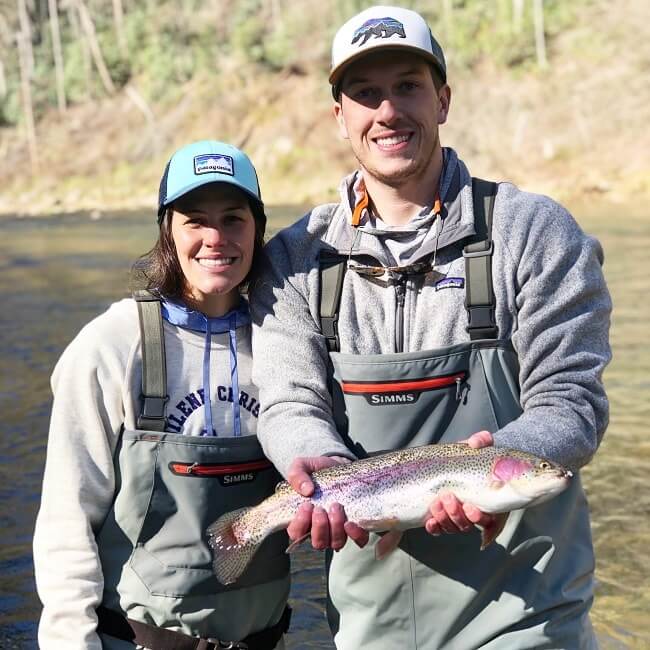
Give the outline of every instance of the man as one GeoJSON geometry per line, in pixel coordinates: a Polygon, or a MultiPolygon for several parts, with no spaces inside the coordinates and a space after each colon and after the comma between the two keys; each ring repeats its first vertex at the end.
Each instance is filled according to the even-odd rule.
{"type": "MultiPolygon", "coordinates": [[[[609,412],[600,376],[609,359],[608,332],[611,304],[601,270],[602,251],[562,207],[547,197],[526,193],[507,183],[494,184],[474,179],[452,149],[440,147],[439,128],[447,119],[451,96],[443,52],[420,15],[397,7],[372,7],[342,25],[334,39],[330,79],[334,97],[334,115],[360,166],[341,183],[341,203],[319,206],[268,243],[269,269],[254,290],[254,377],[261,390],[260,440],[267,454],[301,494],[312,493],[311,471],[386,449],[467,439],[474,447],[492,444],[522,449],[578,469],[590,460],[602,438],[609,412]]],[[[593,597],[594,560],[586,501],[577,475],[563,494],[541,506],[513,513],[495,542],[481,552],[478,525],[495,526],[494,520],[450,494],[432,504],[426,527],[407,532],[397,549],[380,562],[373,557],[378,535],[367,536],[337,505],[327,512],[304,503],[288,530],[294,540],[310,533],[314,547],[338,550],[328,553],[328,617],[338,649],[365,648],[499,648],[591,648],[597,645],[587,616],[593,597]],[[348,536],[358,543],[344,545],[348,536]]]]}

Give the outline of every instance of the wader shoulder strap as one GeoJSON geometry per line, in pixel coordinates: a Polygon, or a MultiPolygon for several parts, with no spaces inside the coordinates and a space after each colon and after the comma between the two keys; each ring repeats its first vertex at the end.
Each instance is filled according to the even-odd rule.
{"type": "Polygon", "coordinates": [[[468,324],[466,328],[471,340],[484,339],[494,339],[498,337],[498,329],[496,324],[495,311],[496,302],[493,290],[492,271],[493,242],[491,236],[494,201],[497,189],[497,184],[476,178],[472,178],[473,204],[476,234],[473,242],[466,245],[463,251],[465,261],[466,287],[465,305],[468,313],[468,324]]]}
{"type": "Polygon", "coordinates": [[[320,319],[321,331],[326,338],[327,347],[329,352],[336,352],[340,350],[340,343],[338,333],[338,326],[339,310],[342,292],[343,282],[347,268],[347,258],[327,253],[321,253],[319,260],[320,284],[320,319]]]}
{"type": "Polygon", "coordinates": [[[142,430],[164,431],[166,403],[168,399],[167,390],[165,349],[160,299],[150,292],[145,290],[135,291],[133,297],[137,302],[141,336],[143,362],[142,367],[142,409],[137,421],[137,429],[142,430]]]}

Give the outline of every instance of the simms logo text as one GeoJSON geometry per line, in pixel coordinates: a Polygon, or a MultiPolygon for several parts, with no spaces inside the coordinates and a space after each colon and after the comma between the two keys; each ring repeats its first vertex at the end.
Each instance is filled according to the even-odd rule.
{"type": "Polygon", "coordinates": [[[407,404],[412,404],[416,402],[420,396],[420,392],[410,392],[404,393],[373,393],[364,395],[364,396],[369,404],[377,406],[384,405],[407,404]]]}
{"type": "Polygon", "coordinates": [[[249,472],[250,473],[231,474],[227,474],[218,478],[223,486],[228,486],[237,484],[245,482],[250,482],[254,480],[256,475],[255,473],[249,472]]]}

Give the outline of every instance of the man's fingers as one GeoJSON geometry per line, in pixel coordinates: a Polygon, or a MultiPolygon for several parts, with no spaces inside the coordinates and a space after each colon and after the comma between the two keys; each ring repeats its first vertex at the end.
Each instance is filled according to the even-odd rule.
{"type": "Polygon", "coordinates": [[[432,535],[437,536],[441,535],[444,531],[438,526],[436,519],[432,517],[426,520],[425,525],[425,529],[428,533],[432,535]]]}
{"type": "Polygon", "coordinates": [[[345,544],[347,540],[347,536],[344,527],[346,516],[343,507],[337,503],[333,503],[329,510],[330,540],[330,547],[334,550],[340,550],[345,544]]]}
{"type": "Polygon", "coordinates": [[[446,511],[441,499],[437,499],[430,507],[430,511],[432,518],[436,521],[437,525],[442,532],[449,533],[453,533],[458,532],[458,530],[450,519],[446,511]]]}
{"type": "Polygon", "coordinates": [[[296,491],[303,496],[308,497],[314,492],[314,486],[310,474],[307,470],[306,459],[296,458],[290,466],[287,475],[287,480],[295,491],[296,491]]]}
{"type": "Polygon", "coordinates": [[[306,501],[300,505],[294,517],[287,528],[287,532],[291,541],[296,541],[305,537],[310,531],[312,524],[312,515],[313,507],[311,503],[306,501]]]}
{"type": "Polygon", "coordinates": [[[448,494],[442,496],[442,503],[447,516],[458,531],[464,532],[472,528],[473,525],[471,521],[467,518],[463,509],[463,504],[452,494],[448,494]]]}
{"type": "Polygon", "coordinates": [[[467,519],[474,525],[478,525],[485,528],[494,525],[495,519],[494,515],[483,512],[474,505],[465,503],[467,504],[463,504],[463,510],[467,519]]]}
{"type": "Polygon", "coordinates": [[[432,534],[465,532],[471,530],[473,526],[473,522],[467,517],[463,508],[463,504],[452,494],[443,494],[440,498],[436,499],[430,506],[431,519],[425,523],[425,528],[432,534]]]}
{"type": "Polygon", "coordinates": [[[368,543],[369,539],[369,532],[363,529],[353,522],[347,520],[344,525],[344,529],[347,536],[351,539],[361,548],[362,548],[368,543]]]}
{"type": "Polygon", "coordinates": [[[299,457],[294,459],[289,468],[287,474],[287,480],[295,491],[302,495],[307,497],[312,495],[314,491],[314,485],[310,475],[315,471],[350,461],[346,458],[336,457],[320,456],[318,457],[299,457]]]}
{"type": "Polygon", "coordinates": [[[311,537],[313,549],[322,550],[329,547],[330,543],[330,527],[328,514],[322,507],[317,506],[313,508],[311,527],[311,537]]]}
{"type": "Polygon", "coordinates": [[[492,434],[488,431],[484,430],[473,434],[468,438],[464,442],[471,447],[476,449],[488,446],[492,446],[494,442],[492,434]]]}

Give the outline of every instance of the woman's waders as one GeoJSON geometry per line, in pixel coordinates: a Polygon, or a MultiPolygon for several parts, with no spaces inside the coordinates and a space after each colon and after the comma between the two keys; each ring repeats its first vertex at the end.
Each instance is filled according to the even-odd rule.
{"type": "Polygon", "coordinates": [[[104,578],[103,602],[98,612],[100,636],[105,650],[132,649],[136,643],[152,650],[226,647],[265,650],[284,647],[281,639],[288,626],[289,611],[284,609],[289,590],[289,569],[286,534],[280,532],[268,538],[240,580],[226,587],[217,582],[212,569],[212,555],[205,530],[221,515],[234,509],[257,504],[272,493],[280,477],[264,456],[256,436],[228,437],[196,437],[164,432],[166,393],[165,351],[160,302],[147,292],[137,294],[143,349],[143,405],[136,430],[123,430],[115,458],[116,484],[114,504],[97,537],[104,578]]]}

